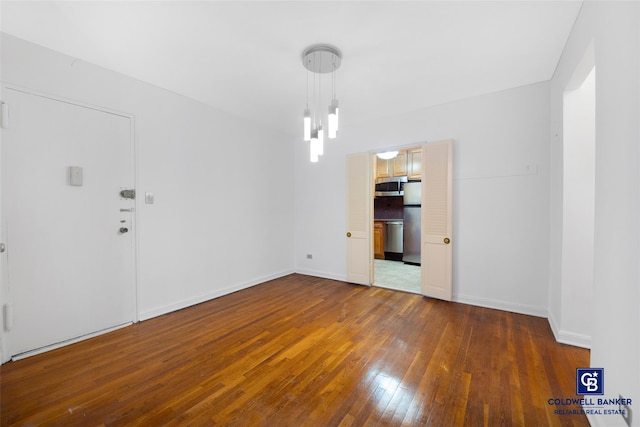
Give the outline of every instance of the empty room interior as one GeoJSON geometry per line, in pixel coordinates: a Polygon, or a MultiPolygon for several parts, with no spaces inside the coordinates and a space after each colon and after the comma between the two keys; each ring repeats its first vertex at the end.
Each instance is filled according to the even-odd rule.
{"type": "Polygon", "coordinates": [[[443,425],[545,425],[640,426],[640,374],[640,2],[632,1],[122,1],[1,1],[0,6],[0,188],[0,424],[5,425],[443,425]]]}

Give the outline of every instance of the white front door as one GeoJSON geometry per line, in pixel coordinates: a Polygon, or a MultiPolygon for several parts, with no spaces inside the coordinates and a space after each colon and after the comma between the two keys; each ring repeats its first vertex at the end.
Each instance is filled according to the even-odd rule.
{"type": "Polygon", "coordinates": [[[347,282],[370,286],[373,282],[373,256],[372,227],[372,201],[373,197],[371,161],[371,155],[366,153],[347,156],[347,229],[346,233],[347,251],[347,282]]]}
{"type": "Polygon", "coordinates": [[[452,300],[452,148],[452,140],[447,140],[422,145],[422,232],[422,243],[421,260],[422,276],[421,291],[423,295],[449,301],[452,300]]]}
{"type": "Polygon", "coordinates": [[[5,293],[5,300],[12,314],[12,328],[8,335],[9,355],[15,355],[43,348],[132,322],[135,318],[135,265],[133,200],[120,197],[120,190],[134,187],[134,168],[131,118],[126,116],[5,87],[2,100],[9,105],[9,127],[3,130],[2,155],[4,174],[2,191],[8,261],[8,283],[5,293]]]}

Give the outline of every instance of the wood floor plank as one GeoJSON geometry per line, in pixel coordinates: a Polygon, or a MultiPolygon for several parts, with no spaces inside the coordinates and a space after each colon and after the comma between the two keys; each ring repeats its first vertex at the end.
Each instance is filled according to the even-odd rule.
{"type": "Polygon", "coordinates": [[[538,425],[589,425],[583,415],[557,415],[547,399],[575,395],[575,368],[589,366],[589,351],[556,343],[545,319],[426,298],[412,294],[352,285],[337,281],[294,274],[59,349],[0,366],[0,419],[2,425],[107,425],[111,426],[140,425],[310,426],[415,425],[448,426],[538,425]]]}

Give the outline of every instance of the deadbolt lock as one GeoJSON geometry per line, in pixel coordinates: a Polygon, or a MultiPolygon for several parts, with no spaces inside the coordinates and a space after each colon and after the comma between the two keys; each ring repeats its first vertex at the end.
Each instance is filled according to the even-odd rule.
{"type": "Polygon", "coordinates": [[[120,191],[120,197],[126,199],[135,199],[136,193],[134,189],[124,189],[120,191]]]}

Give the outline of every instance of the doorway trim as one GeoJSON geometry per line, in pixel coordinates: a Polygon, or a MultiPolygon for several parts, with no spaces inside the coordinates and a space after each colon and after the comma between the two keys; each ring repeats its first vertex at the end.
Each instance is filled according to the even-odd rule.
{"type": "Polygon", "coordinates": [[[549,309],[548,317],[550,326],[558,342],[590,349],[592,328],[588,314],[593,305],[594,245],[595,186],[596,138],[596,97],[597,75],[594,44],[593,39],[585,50],[562,91],[562,173],[560,270],[558,294],[553,296],[559,300],[557,311],[549,309]]]}
{"type": "MultiPolygon", "coordinates": [[[[452,221],[453,217],[452,193],[453,189],[453,138],[434,141],[425,141],[389,148],[369,150],[370,161],[375,162],[375,153],[383,151],[407,149],[420,147],[422,151],[421,155],[422,173],[421,183],[422,189],[422,201],[423,209],[426,201],[425,195],[428,191],[425,186],[426,180],[425,170],[426,160],[425,154],[428,147],[445,147],[446,156],[444,157],[447,161],[446,168],[439,172],[444,172],[446,184],[445,220],[441,224],[446,230],[445,234],[438,237],[437,241],[430,239],[425,232],[428,225],[425,219],[424,209],[421,216],[421,237],[420,241],[421,249],[421,257],[420,270],[421,276],[420,295],[451,301],[453,300],[453,288],[452,277],[453,273],[451,245],[453,229],[452,221]],[[443,269],[435,274],[431,275],[431,279],[437,278],[435,282],[439,286],[427,286],[428,277],[425,271],[426,264],[424,254],[427,248],[433,249],[436,256],[441,258],[446,265],[443,269]],[[444,251],[438,247],[444,246],[444,251]]],[[[373,284],[375,282],[373,262],[372,261],[370,275],[373,284]]],[[[374,168],[371,166],[370,177],[371,183],[375,182],[374,168]]],[[[369,235],[370,242],[373,242],[373,227],[370,226],[369,235]]],[[[370,257],[373,261],[373,249],[370,257]]]]}
{"type": "MultiPolygon", "coordinates": [[[[423,139],[423,141],[399,145],[393,146],[388,146],[379,148],[371,149],[368,152],[371,164],[370,173],[370,180],[372,188],[375,184],[376,180],[376,169],[375,165],[377,160],[376,154],[387,151],[396,151],[421,148],[429,142],[423,139]]],[[[373,252],[372,248],[371,257],[372,258],[370,275],[371,279],[371,286],[374,286],[376,278],[375,277],[375,262],[373,252]]],[[[423,264],[421,262],[420,267],[420,280],[417,285],[419,290],[415,295],[422,295],[422,279],[424,276],[423,264]]],[[[374,215],[374,201],[375,197],[373,189],[371,191],[371,218],[373,223],[374,215]]],[[[369,239],[373,246],[374,232],[373,227],[371,227],[369,239]]],[[[422,238],[419,243],[422,247],[422,238]]],[[[423,225],[421,219],[421,229],[423,225]]]]}

